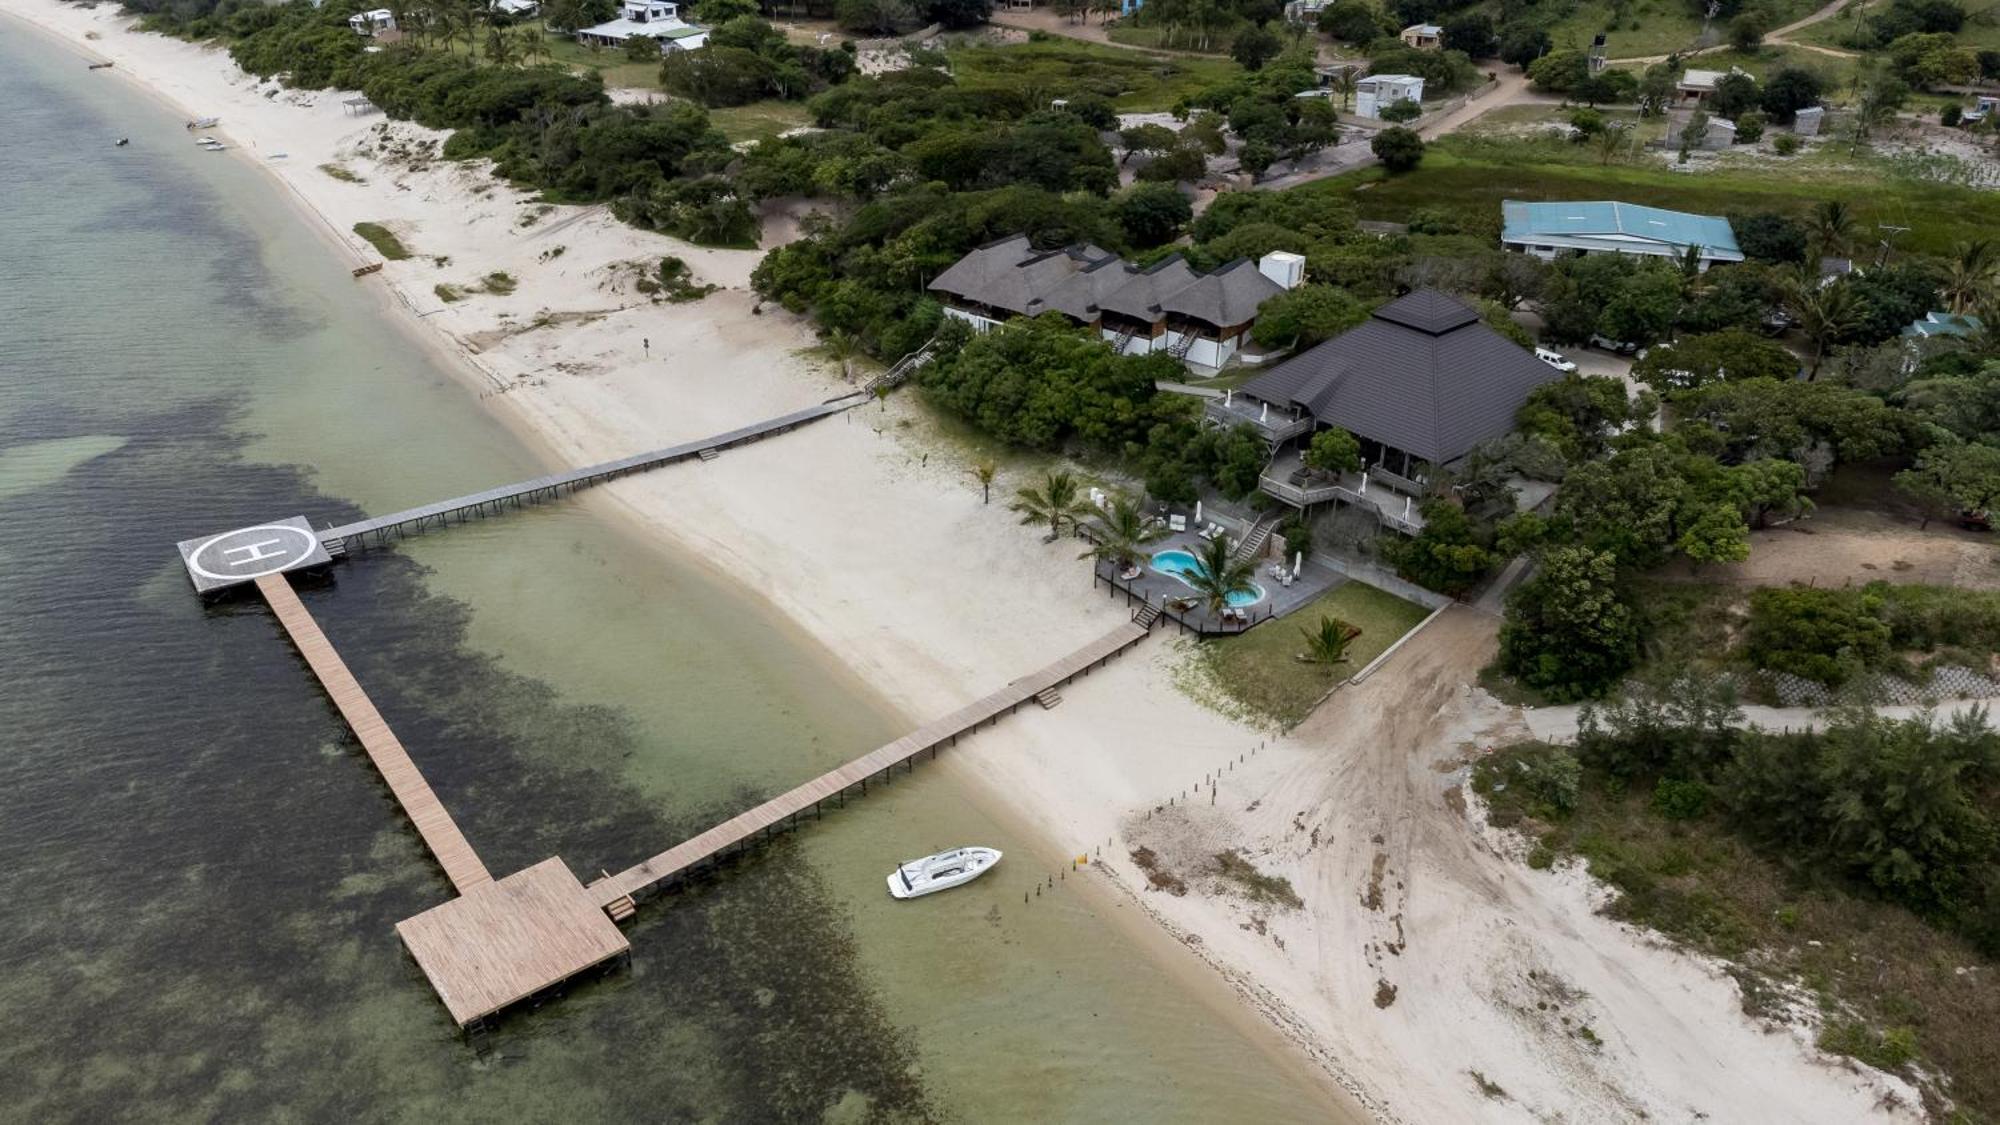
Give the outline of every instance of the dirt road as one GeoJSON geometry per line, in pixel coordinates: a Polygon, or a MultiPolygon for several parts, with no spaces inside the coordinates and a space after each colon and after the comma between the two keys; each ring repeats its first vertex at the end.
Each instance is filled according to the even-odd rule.
{"type": "Polygon", "coordinates": [[[1478,749],[1528,733],[1519,714],[1472,686],[1495,646],[1495,619],[1463,607],[1449,610],[1366,683],[1342,690],[1288,739],[1299,747],[1223,790],[1221,804],[1182,810],[1136,835],[1165,855],[1237,847],[1261,869],[1290,878],[1304,909],[1245,918],[1238,934],[1211,935],[1211,950],[1227,958],[1230,943],[1278,942],[1294,975],[1276,984],[1291,1018],[1303,1022],[1405,1120],[1915,1120],[1913,1096],[1892,1079],[1854,1072],[1816,1052],[1801,1035],[1760,1029],[1741,1013],[1736,986],[1717,969],[1597,915],[1588,881],[1573,872],[1535,872],[1506,853],[1507,842],[1485,830],[1462,785],[1465,762],[1478,749]]]}

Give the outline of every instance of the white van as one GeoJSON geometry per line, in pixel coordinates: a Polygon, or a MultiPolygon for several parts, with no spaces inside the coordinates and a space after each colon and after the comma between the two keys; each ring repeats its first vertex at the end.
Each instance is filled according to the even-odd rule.
{"type": "Polygon", "coordinates": [[[1564,357],[1561,353],[1545,347],[1538,346],[1534,349],[1536,358],[1565,373],[1570,373],[1577,370],[1577,364],[1564,357]]]}

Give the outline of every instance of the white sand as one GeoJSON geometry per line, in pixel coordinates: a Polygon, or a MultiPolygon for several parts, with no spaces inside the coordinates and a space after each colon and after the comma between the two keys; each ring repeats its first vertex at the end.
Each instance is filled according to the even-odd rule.
{"type": "MultiPolygon", "coordinates": [[[[1129,892],[1312,1060],[1385,1119],[1691,1120],[1846,1121],[1873,1115],[1901,1084],[1834,1066],[1795,1034],[1765,1033],[1739,1013],[1735,987],[1716,971],[1596,916],[1582,880],[1527,871],[1445,801],[1446,763],[1479,731],[1519,720],[1466,686],[1491,643],[1491,619],[1455,609],[1362,688],[1346,690],[1296,733],[1226,774],[1217,804],[1147,821],[1144,811],[1258,746],[1261,736],[1194,703],[1171,684],[1176,646],[1165,637],[1067,689],[1056,711],[1027,710],[940,761],[1044,833],[1048,859],[1104,846],[1103,881],[1129,892]],[[1307,908],[1267,915],[1228,895],[1143,893],[1144,877],[1127,858],[1127,832],[1182,851],[1234,846],[1299,889],[1307,908]],[[1560,1017],[1536,1007],[1537,994],[1563,994],[1562,1013],[1587,1022],[1603,1047],[1561,1030],[1560,1017]],[[1385,855],[1380,903],[1364,903],[1376,854],[1385,855]],[[1505,1089],[1505,1099],[1483,1096],[1469,1070],[1505,1089]],[[1383,980],[1398,990],[1390,1007],[1373,1002],[1383,980]]],[[[116,79],[140,82],[190,115],[216,114],[237,158],[262,161],[361,262],[375,259],[347,232],[355,221],[386,221],[419,256],[356,284],[386,286],[476,364],[484,400],[568,463],[592,462],[713,432],[823,399],[841,388],[825,364],[800,355],[813,341],[804,323],[775,309],[755,316],[746,285],[756,254],[695,248],[620,226],[601,209],[540,208],[473,168],[439,164],[414,172],[380,163],[382,117],[346,118],[335,93],[265,95],[218,52],[135,32],[107,5],[89,11],[41,0],[0,0],[1,7],[117,64],[116,79]],[[637,298],[615,264],[669,253],[726,290],[691,305],[654,305],[637,298]],[[519,279],[516,293],[442,304],[432,286],[471,283],[498,269],[519,279]],[[335,162],[368,182],[342,183],[317,168],[335,162]]],[[[1093,588],[1073,542],[1045,546],[996,504],[984,507],[964,462],[901,400],[700,463],[617,482],[584,501],[624,512],[768,598],[916,722],[955,707],[1103,632],[1128,612],[1093,588]]],[[[439,139],[406,123],[388,128],[407,142],[439,139]]]]}

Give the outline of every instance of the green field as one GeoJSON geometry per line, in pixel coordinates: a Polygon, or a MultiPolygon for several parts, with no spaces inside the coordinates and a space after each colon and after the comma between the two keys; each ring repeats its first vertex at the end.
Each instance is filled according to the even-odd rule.
{"type": "Polygon", "coordinates": [[[714,108],[708,111],[711,122],[732,142],[777,135],[792,129],[812,124],[804,103],[767,100],[742,106],[714,108]]]}
{"type": "Polygon", "coordinates": [[[1363,219],[1403,221],[1416,210],[1436,208],[1460,215],[1476,229],[1499,230],[1501,200],[1613,199],[1710,214],[1766,210],[1801,215],[1823,199],[1846,199],[1864,229],[1881,222],[1910,228],[1896,243],[1899,250],[1943,256],[1959,241],[1988,236],[2000,226],[2000,194],[1913,180],[1898,180],[1886,191],[1882,168],[1839,165],[1832,156],[1694,174],[1676,173],[1661,165],[1601,164],[1588,149],[1563,143],[1503,142],[1470,137],[1447,138],[1430,146],[1418,170],[1392,178],[1375,167],[1294,189],[1350,199],[1363,219]]]}
{"type": "Polygon", "coordinates": [[[949,51],[952,73],[961,85],[975,89],[1026,89],[1052,98],[1092,92],[1111,99],[1119,110],[1133,112],[1170,110],[1178,99],[1242,74],[1241,66],[1225,58],[1167,57],[1070,40],[1051,40],[1018,45],[962,47],[949,51]]]}
{"type": "MultiPolygon", "coordinates": [[[[1867,15],[1886,6],[1888,0],[1858,0],[1833,17],[1801,30],[1789,38],[1800,43],[1816,44],[1839,49],[1850,49],[1845,40],[1867,15]]],[[[1989,49],[2000,47],[2000,0],[1969,0],[1964,5],[1967,15],[1966,23],[1955,38],[1960,45],[1972,49],[1989,49]]]]}
{"type": "Polygon", "coordinates": [[[1205,641],[1201,651],[1218,685],[1234,700],[1259,715],[1289,727],[1304,719],[1314,706],[1337,682],[1359,671],[1428,615],[1428,609],[1359,582],[1351,581],[1287,617],[1261,625],[1241,635],[1205,641]],[[1347,662],[1334,666],[1304,663],[1296,658],[1307,648],[1299,629],[1315,627],[1323,614],[1343,620],[1363,630],[1349,647],[1347,662]]]}

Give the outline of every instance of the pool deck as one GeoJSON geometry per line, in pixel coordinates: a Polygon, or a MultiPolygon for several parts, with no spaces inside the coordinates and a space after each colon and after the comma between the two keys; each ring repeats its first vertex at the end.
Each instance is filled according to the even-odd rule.
{"type": "MultiPolygon", "coordinates": [[[[1244,609],[1254,624],[1272,617],[1284,617],[1348,581],[1341,573],[1308,557],[1303,574],[1288,587],[1282,586],[1271,572],[1274,560],[1259,560],[1255,581],[1267,591],[1265,599],[1244,609]]],[[[1143,561],[1141,574],[1135,579],[1122,579],[1114,565],[1102,560],[1095,563],[1096,578],[1111,587],[1112,596],[1127,596],[1136,601],[1143,598],[1149,605],[1160,606],[1167,599],[1192,596],[1193,590],[1177,578],[1154,570],[1143,561]]],[[[1204,607],[1198,606],[1185,612],[1168,614],[1178,623],[1205,634],[1242,632],[1243,626],[1226,626],[1204,607]]],[[[1198,555],[1205,542],[1192,531],[1175,533],[1148,546],[1147,558],[1169,550],[1179,550],[1198,555]]]]}

